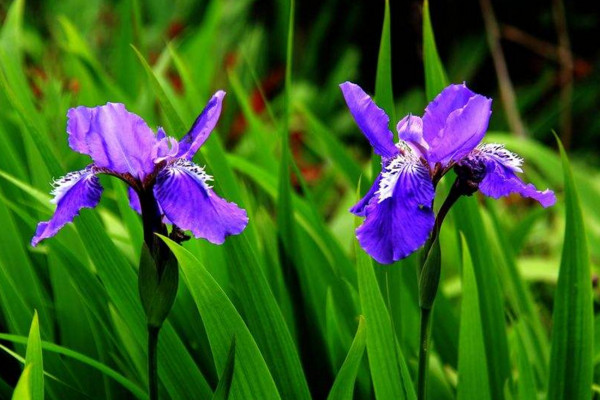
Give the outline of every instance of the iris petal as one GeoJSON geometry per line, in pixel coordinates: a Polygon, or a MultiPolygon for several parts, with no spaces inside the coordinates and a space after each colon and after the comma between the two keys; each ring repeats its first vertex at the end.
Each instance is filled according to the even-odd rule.
{"type": "Polygon", "coordinates": [[[426,241],[434,225],[435,217],[432,208],[434,189],[428,171],[418,160],[399,156],[383,172],[378,195],[372,197],[366,209],[366,218],[364,222],[356,231],[359,242],[365,251],[381,264],[389,264],[408,256],[421,247],[426,241]]]}
{"type": "Polygon", "coordinates": [[[451,85],[446,88],[427,106],[423,119],[423,137],[429,146],[427,160],[432,167],[439,162],[445,167],[452,161],[458,161],[473,150],[481,141],[487,129],[491,113],[491,99],[474,93],[463,84],[461,85],[451,85]]]}
{"type": "Polygon", "coordinates": [[[399,139],[403,140],[413,151],[421,157],[427,159],[427,155],[429,148],[428,143],[424,140],[423,133],[423,121],[419,116],[408,115],[397,123],[397,130],[399,139]]]}
{"type": "Polygon", "coordinates": [[[73,150],[90,156],[98,168],[105,168],[116,173],[129,173],[134,177],[142,179],[153,171],[154,167],[151,157],[152,149],[156,141],[154,134],[141,117],[127,111],[123,104],[115,103],[107,103],[106,105],[92,108],[80,107],[70,109],[68,113],[67,131],[69,135],[69,144],[73,150]]]}
{"type": "Polygon", "coordinates": [[[340,86],[348,106],[357,124],[372,146],[377,154],[383,157],[390,158],[396,155],[398,151],[393,142],[393,135],[389,128],[389,118],[383,110],[377,106],[367,94],[357,85],[349,82],[345,82],[340,86]]]}
{"type": "Polygon", "coordinates": [[[537,200],[544,207],[548,207],[556,204],[556,198],[554,192],[548,189],[541,191],[537,190],[533,184],[525,184],[515,173],[521,171],[522,160],[516,155],[510,152],[500,145],[494,144],[486,144],[478,148],[479,155],[483,157],[486,165],[486,174],[479,186],[479,190],[486,195],[496,199],[514,193],[537,200]]]}
{"type": "Polygon", "coordinates": [[[381,174],[376,177],[376,178],[373,184],[365,196],[358,202],[352,207],[348,210],[355,215],[358,216],[364,217],[366,212],[366,208],[372,198],[378,191],[381,179],[381,174]]]}
{"type": "Polygon", "coordinates": [[[92,208],[96,206],[100,199],[103,189],[91,166],[83,170],[72,172],[55,182],[54,197],[52,201],[57,207],[54,214],[50,220],[45,222],[40,222],[37,227],[36,232],[31,242],[31,246],[36,246],[39,242],[55,235],[63,226],[72,221],[82,208],[92,208]]]}
{"type": "Polygon", "coordinates": [[[203,238],[215,244],[222,244],[227,236],[241,233],[246,227],[248,220],[246,211],[238,207],[235,203],[231,203],[217,196],[207,182],[213,178],[204,173],[202,168],[186,160],[180,160],[166,168],[158,174],[154,191],[157,199],[165,215],[172,223],[185,230],[189,230],[198,238],[203,238]]]}
{"type": "Polygon", "coordinates": [[[179,143],[179,151],[176,157],[180,157],[191,160],[199,149],[208,138],[215,127],[221,114],[223,99],[226,93],[221,90],[214,94],[202,112],[197,118],[188,133],[183,137],[179,143]]]}
{"type": "Polygon", "coordinates": [[[128,196],[130,207],[139,214],[141,215],[142,211],[141,209],[141,205],[138,194],[137,195],[136,191],[130,186],[127,187],[128,192],[128,196]]]}

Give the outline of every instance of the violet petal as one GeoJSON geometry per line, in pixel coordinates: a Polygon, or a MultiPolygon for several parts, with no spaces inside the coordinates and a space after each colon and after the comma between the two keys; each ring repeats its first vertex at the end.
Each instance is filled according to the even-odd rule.
{"type": "Polygon", "coordinates": [[[346,82],[340,85],[340,86],[349,109],[355,120],[358,126],[369,141],[375,152],[383,157],[390,158],[396,155],[399,152],[393,142],[393,135],[389,128],[389,118],[383,110],[377,106],[367,94],[357,85],[350,82],[346,82]]]}
{"type": "Polygon", "coordinates": [[[367,210],[365,210],[371,199],[376,193],[379,189],[380,182],[381,178],[381,173],[376,178],[373,184],[365,196],[354,205],[349,210],[353,215],[364,217],[367,210]]]}
{"type": "Polygon", "coordinates": [[[154,134],[141,117],[127,111],[124,105],[119,103],[107,103],[106,105],[90,108],[82,106],[70,109],[68,113],[67,131],[69,135],[69,144],[73,150],[90,156],[98,168],[105,168],[116,173],[128,173],[137,178],[142,179],[153,171],[154,167],[151,157],[152,149],[156,141],[154,134]]]}
{"type": "Polygon", "coordinates": [[[212,178],[204,173],[203,169],[190,161],[182,159],[162,170],[158,175],[154,191],[160,206],[169,220],[183,230],[190,230],[196,238],[203,238],[215,244],[222,244],[227,236],[240,234],[245,228],[248,222],[246,211],[238,207],[235,203],[231,203],[217,196],[208,184],[212,178]]]}
{"type": "Polygon", "coordinates": [[[92,208],[96,206],[100,199],[103,189],[92,168],[88,167],[86,169],[69,173],[55,182],[54,197],[51,201],[58,205],[51,219],[45,222],[41,222],[37,225],[36,232],[31,241],[31,245],[35,246],[41,241],[55,235],[63,226],[72,221],[82,208],[92,208]]]}
{"type": "Polygon", "coordinates": [[[473,150],[481,141],[487,129],[491,113],[491,99],[474,93],[463,84],[461,85],[451,85],[446,88],[427,106],[423,119],[423,137],[430,147],[426,158],[432,168],[438,162],[445,167],[452,161],[458,161],[473,150]]]}
{"type": "Polygon", "coordinates": [[[226,93],[220,89],[211,98],[202,112],[197,118],[189,131],[179,142],[179,151],[176,157],[179,157],[191,160],[199,149],[208,138],[215,127],[221,114],[223,99],[226,93]]]}
{"type": "Polygon", "coordinates": [[[392,263],[408,256],[421,247],[426,241],[434,225],[435,218],[432,206],[434,195],[434,189],[427,169],[417,160],[402,157],[398,157],[387,167],[382,176],[378,196],[373,196],[366,210],[366,218],[364,222],[356,231],[357,237],[362,248],[378,262],[384,264],[392,263]]]}
{"type": "Polygon", "coordinates": [[[486,195],[496,199],[513,193],[517,193],[524,197],[532,198],[536,200],[544,207],[548,207],[556,204],[556,198],[554,192],[548,189],[540,191],[532,184],[525,184],[515,173],[521,171],[522,160],[515,154],[506,150],[503,146],[495,144],[487,144],[479,147],[479,153],[484,159],[486,166],[486,174],[479,186],[479,190],[486,195]]]}

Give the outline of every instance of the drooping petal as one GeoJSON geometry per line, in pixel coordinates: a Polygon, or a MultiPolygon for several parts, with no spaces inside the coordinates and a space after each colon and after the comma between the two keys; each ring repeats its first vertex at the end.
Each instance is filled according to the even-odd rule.
{"type": "Polygon", "coordinates": [[[130,186],[127,187],[127,188],[130,207],[139,214],[141,214],[142,213],[140,200],[138,195],[134,189],[130,186]]]}
{"type": "Polygon", "coordinates": [[[151,157],[151,153],[156,139],[152,131],[141,117],[127,111],[124,105],[119,103],[107,103],[106,105],[90,108],[82,106],[68,110],[67,131],[69,135],[69,144],[73,150],[90,156],[97,167],[107,169],[116,173],[129,173],[134,177],[142,179],[153,171],[154,167],[151,157]]]}
{"type": "Polygon", "coordinates": [[[463,84],[461,85],[451,85],[446,88],[427,106],[423,119],[423,137],[429,146],[427,160],[432,168],[438,162],[445,166],[452,161],[457,161],[473,150],[481,141],[487,129],[491,113],[491,99],[474,93],[463,84]]]}
{"type": "Polygon", "coordinates": [[[399,139],[405,141],[412,150],[421,157],[426,159],[429,148],[428,143],[424,140],[423,133],[423,121],[419,116],[408,115],[397,123],[397,130],[399,139]]]}
{"type": "Polygon", "coordinates": [[[223,99],[226,93],[220,89],[212,97],[202,112],[197,118],[189,131],[179,142],[179,151],[177,155],[179,157],[191,160],[199,149],[207,139],[217,124],[221,112],[223,99]]]}
{"type": "Polygon", "coordinates": [[[208,184],[212,178],[206,174],[202,168],[189,161],[181,159],[166,168],[158,174],[154,191],[157,199],[165,215],[172,223],[185,230],[189,230],[198,238],[203,238],[215,244],[222,244],[227,236],[242,233],[248,222],[246,211],[238,207],[235,203],[231,203],[217,196],[208,184]]]}
{"type": "Polygon", "coordinates": [[[483,158],[486,165],[486,174],[479,186],[479,190],[486,195],[495,198],[506,196],[512,193],[517,193],[522,196],[532,198],[536,200],[544,207],[548,207],[556,204],[556,198],[554,192],[548,189],[541,191],[537,190],[533,184],[525,184],[516,174],[516,172],[521,172],[522,159],[515,154],[507,150],[503,146],[496,144],[487,144],[481,146],[477,149],[483,158]]]}
{"type": "Polygon", "coordinates": [[[365,217],[366,213],[366,209],[372,197],[376,194],[379,189],[381,178],[381,173],[376,178],[373,184],[365,196],[349,209],[350,212],[357,216],[365,217]]]}
{"type": "Polygon", "coordinates": [[[399,156],[391,162],[382,174],[379,191],[371,200],[366,209],[366,218],[364,222],[356,231],[357,237],[364,250],[380,263],[385,264],[392,263],[408,256],[414,252],[426,242],[434,225],[435,218],[432,206],[434,195],[434,189],[428,171],[419,161],[414,158],[399,156]]]}
{"type": "Polygon", "coordinates": [[[45,222],[40,222],[37,226],[35,234],[31,241],[31,245],[35,246],[41,241],[55,235],[63,226],[72,221],[82,208],[92,208],[96,206],[100,199],[103,189],[91,166],[83,170],[72,172],[59,179],[54,183],[55,187],[52,193],[55,197],[50,201],[57,205],[55,212],[51,219],[45,222]]]}
{"type": "Polygon", "coordinates": [[[354,118],[358,126],[369,141],[376,153],[383,157],[390,158],[396,155],[398,151],[393,142],[393,135],[389,128],[389,118],[383,110],[377,106],[367,94],[357,85],[350,82],[344,82],[340,87],[350,111],[354,118]]]}

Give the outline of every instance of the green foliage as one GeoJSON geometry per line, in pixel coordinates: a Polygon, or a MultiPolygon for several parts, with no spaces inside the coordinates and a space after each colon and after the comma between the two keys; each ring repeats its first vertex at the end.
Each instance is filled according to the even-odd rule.
{"type": "MultiPolygon", "coordinates": [[[[161,398],[415,399],[419,325],[418,254],[388,267],[376,264],[362,250],[354,237],[355,219],[347,210],[380,169],[380,159],[367,155],[366,146],[344,104],[337,84],[347,80],[374,83],[375,100],[390,116],[390,130],[407,111],[421,114],[425,100],[433,99],[451,80],[460,82],[477,73],[487,56],[476,37],[458,45],[446,72],[437,48],[428,1],[423,4],[423,54],[424,88],[393,94],[392,83],[412,82],[415,78],[397,74],[405,54],[391,54],[400,22],[395,20],[397,2],[380,3],[381,26],[375,77],[358,77],[361,53],[347,45],[336,50],[334,64],[327,69],[318,56],[328,49],[329,27],[337,19],[339,2],[325,0],[309,35],[297,34],[294,2],[276,2],[271,25],[256,22],[253,1],[170,2],[126,0],[116,2],[72,1],[27,3],[16,0],[0,13],[5,16],[0,33],[0,268],[0,349],[11,373],[0,372],[0,398],[28,399],[129,398],[146,399],[146,313],[165,315],[165,304],[151,304],[157,286],[147,252],[142,250],[140,217],[130,208],[122,181],[101,177],[105,192],[97,209],[86,209],[57,235],[33,249],[29,244],[38,221],[49,219],[54,207],[49,201],[50,180],[90,163],[86,157],[69,150],[64,124],[68,107],[123,102],[153,127],[164,126],[171,136],[182,137],[214,90],[227,90],[221,121],[196,158],[215,179],[215,192],[245,208],[251,220],[246,231],[218,247],[194,238],[180,246],[164,238],[178,259],[181,276],[175,301],[161,331],[158,352],[161,398]],[[142,305],[136,280],[150,273],[142,305]]],[[[592,387],[599,384],[600,339],[592,306],[598,292],[591,285],[600,255],[600,172],[572,154],[572,162],[535,138],[546,137],[555,114],[537,112],[534,105],[552,81],[544,74],[528,88],[518,88],[519,104],[535,135],[523,140],[505,132],[500,107],[495,106],[492,120],[498,132],[487,134],[486,141],[503,143],[526,159],[527,180],[558,191],[558,205],[546,210],[519,198],[483,200],[479,195],[460,199],[448,215],[429,260],[441,266],[440,287],[433,306],[429,398],[553,399],[592,398],[592,387]]],[[[452,183],[452,172],[438,184],[438,206],[452,183]]]]}
{"type": "Polygon", "coordinates": [[[548,399],[591,398],[593,366],[593,319],[591,283],[591,273],[583,217],[576,188],[567,156],[559,140],[558,140],[563,165],[565,188],[565,208],[566,216],[565,239],[558,280],[553,313],[553,324],[548,387],[548,399]]]}

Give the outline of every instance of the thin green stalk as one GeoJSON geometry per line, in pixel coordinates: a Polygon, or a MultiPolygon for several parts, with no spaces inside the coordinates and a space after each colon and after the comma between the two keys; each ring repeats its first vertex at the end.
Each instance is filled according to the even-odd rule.
{"type": "Polygon", "coordinates": [[[428,360],[429,341],[430,333],[430,321],[431,309],[421,308],[420,340],[419,345],[418,383],[417,394],[418,400],[426,400],[426,395],[428,360]]]}
{"type": "Polygon", "coordinates": [[[441,269],[441,258],[439,242],[439,233],[443,222],[448,212],[461,195],[468,195],[472,194],[475,187],[470,181],[466,181],[458,177],[452,187],[450,192],[438,212],[430,239],[425,247],[425,251],[426,257],[421,267],[419,274],[419,302],[421,314],[419,351],[418,380],[417,396],[418,400],[425,400],[427,383],[429,348],[430,328],[430,318],[435,298],[438,288],[441,269]]]}
{"type": "Polygon", "coordinates": [[[148,384],[149,390],[149,396],[150,400],[158,400],[158,384],[157,361],[157,352],[158,338],[160,327],[148,326],[148,374],[149,380],[148,384]]]}

